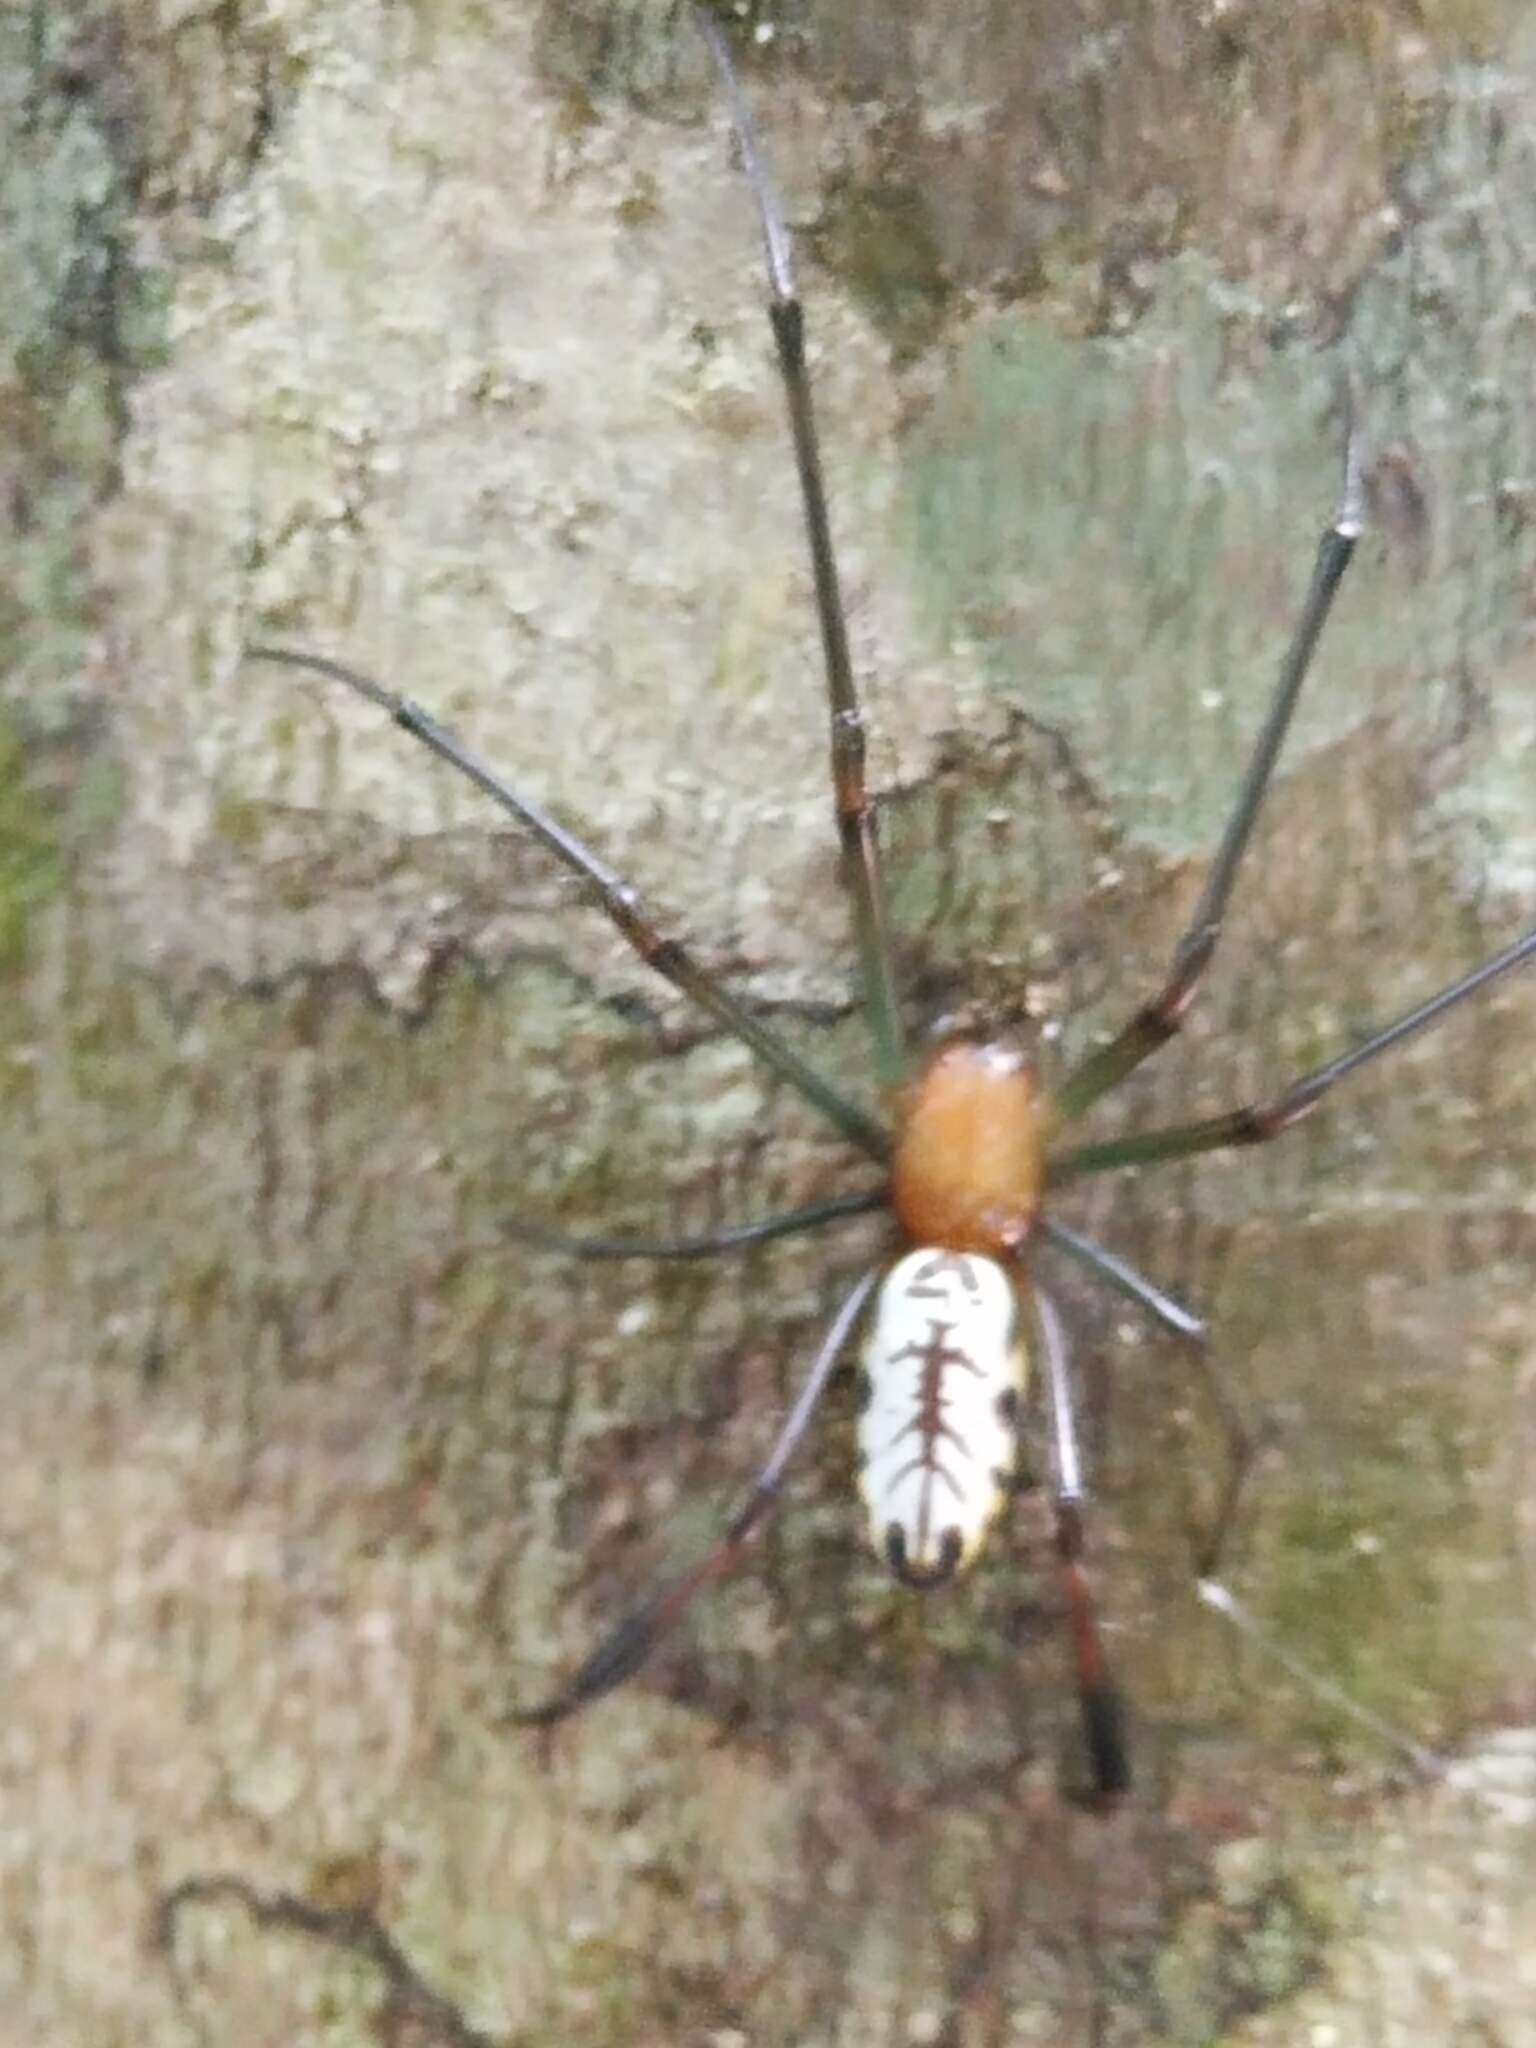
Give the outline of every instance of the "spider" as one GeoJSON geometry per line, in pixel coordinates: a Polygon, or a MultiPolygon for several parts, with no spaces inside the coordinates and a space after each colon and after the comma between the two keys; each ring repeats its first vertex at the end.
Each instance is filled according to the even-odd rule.
{"type": "Polygon", "coordinates": [[[770,319],[799,482],[826,676],[833,800],[881,1111],[847,1097],[653,920],[633,889],[573,832],[516,791],[476,753],[414,702],[334,660],[270,645],[249,649],[251,656],[347,684],[469,779],[576,875],[637,955],[778,1074],[884,1176],[880,1184],[703,1237],[656,1242],[521,1234],[579,1257],[693,1259],[883,1211],[894,1219],[893,1247],[846,1292],[753,1487],[710,1551],[626,1615],[553,1697],[511,1718],[547,1728],[633,1676],[699,1593],[739,1564],[773,1508],[841,1357],[861,1322],[866,1393],[857,1428],[860,1485],[871,1544],[903,1585],[937,1588],[972,1565],[1013,1489],[1019,1412],[1039,1365],[1049,1404],[1055,1542],[1094,1800],[1111,1804],[1131,1783],[1123,1704],[1109,1668],[1085,1561],[1085,1483],[1063,1320],[1031,1261],[1040,1244],[1074,1257],[1181,1337],[1199,1340],[1202,1322],[1112,1253],[1049,1216],[1049,1196],[1085,1176],[1269,1141],[1301,1121],[1336,1084],[1536,957],[1536,928],[1273,1097],[1191,1122],[1102,1141],[1068,1138],[1070,1128],[1179,1031],[1215,952],[1233,889],[1317,643],[1363,527],[1365,503],[1359,436],[1348,418],[1339,504],[1321,536],[1312,577],[1264,719],[1196,907],[1157,990],[1116,1035],[1088,1052],[1048,1095],[1025,1048],[1003,1035],[957,1031],[910,1059],[892,962],[875,808],[866,788],[864,733],[830,528],[790,241],[722,29],[699,7],[693,17],[715,60],[764,242],[770,319]]]}

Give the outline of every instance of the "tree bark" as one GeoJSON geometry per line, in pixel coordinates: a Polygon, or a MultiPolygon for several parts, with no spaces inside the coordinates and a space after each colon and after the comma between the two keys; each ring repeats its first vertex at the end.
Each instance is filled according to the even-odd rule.
{"type": "MultiPolygon", "coordinates": [[[[637,1680],[540,1748],[505,1717],[550,1689],[659,1572],[705,1546],[757,1467],[835,1302],[885,1241],[867,1221],[705,1266],[581,1266],[512,1242],[507,1219],[610,1234],[700,1231],[870,1182],[832,1132],[651,976],[538,850],[365,705],[243,653],[274,640],[348,661],[422,701],[634,880],[658,915],[852,1094],[873,1099],[836,862],[816,630],[751,208],[702,49],[673,9],[309,0],[285,8],[31,9],[3,33],[17,276],[8,346],[11,752],[3,768],[5,1207],[6,1896],[17,1938],[0,1979],[17,2041],[1070,2042],[1457,2038],[1473,2022],[1521,2039],[1530,1924],[1531,1668],[1536,976],[1527,975],[1360,1081],[1273,1150],[1087,1183],[1060,1211],[1210,1315],[1213,1368],[1268,1444],[1225,1570],[1286,1648],[1418,1742],[1465,1757],[1458,1780],[1384,1797],[1401,1763],[1199,1607],[1191,1560],[1224,1478],[1218,1417],[1179,1350],[1062,1275],[1091,1427],[1094,1565],[1134,1714],[1137,1790],[1109,1819],[1074,1807],[1075,1724],[1039,1495],[975,1577],[940,1600],[901,1595],[860,1547],[848,1391],[834,1398],[768,1541],[637,1680]]],[[[912,1019],[1025,1010],[1049,1073],[1152,989],[1225,815],[1336,490],[1335,360],[1349,361],[1372,452],[1374,532],[1343,594],[1210,985],[1187,1032],[1094,1128],[1146,1127],[1269,1092],[1530,925],[1536,892],[1536,731],[1529,671],[1536,51],[1489,15],[1491,63],[1388,5],[1277,29],[1152,5],[1119,22],[1067,1],[1025,10],[804,8],[745,67],[799,249],[836,525],[912,1019]]]]}

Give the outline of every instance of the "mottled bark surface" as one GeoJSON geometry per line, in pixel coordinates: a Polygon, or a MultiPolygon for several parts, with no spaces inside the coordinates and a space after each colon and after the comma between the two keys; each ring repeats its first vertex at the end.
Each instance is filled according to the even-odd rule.
{"type": "MultiPolygon", "coordinates": [[[[1228,1563],[1234,1583],[1291,1650],[1457,1768],[1430,1788],[1245,1647],[1192,1596],[1191,1537],[1220,1492],[1221,1431],[1178,1350],[1064,1275],[1096,1475],[1095,1560],[1135,1716],[1138,1790],[1108,1821],[1073,1807],[1076,1729],[1038,1493],[973,1581],[939,1600],[897,1595],[859,1545],[847,1386],[839,1389],[769,1541],[637,1682],[540,1750],[504,1714],[549,1687],[657,1570],[707,1543],[764,1450],[831,1305],[883,1239],[865,1222],[705,1268],[583,1268],[506,1242],[508,1215],[594,1229],[695,1230],[865,1183],[833,1136],[652,982],[544,860],[374,714],[240,654],[258,636],[344,657],[409,689],[597,843],[715,965],[855,1094],[869,1071],[834,863],[815,634],[748,204],[700,49],[668,7],[297,0],[260,6],[84,6],[15,8],[2,23],[6,545],[0,745],[4,1315],[0,2041],[67,2043],[840,2043],[1532,2040],[1535,1130],[1533,976],[1381,1067],[1272,1152],[1087,1183],[1062,1210],[1210,1313],[1215,1367],[1272,1445],[1228,1563]]],[[[1536,51],[1518,8],[1184,8],[826,5],[777,16],[749,80],[801,240],[817,385],[913,1021],[972,997],[1039,1018],[1052,1066],[1146,991],[1196,891],[1335,487],[1334,361],[1350,362],[1373,443],[1375,529],[1344,596],[1216,973],[1191,1029],[1095,1128],[1148,1125],[1279,1085],[1529,924],[1536,895],[1536,683],[1530,653],[1536,448],[1536,51]]]]}

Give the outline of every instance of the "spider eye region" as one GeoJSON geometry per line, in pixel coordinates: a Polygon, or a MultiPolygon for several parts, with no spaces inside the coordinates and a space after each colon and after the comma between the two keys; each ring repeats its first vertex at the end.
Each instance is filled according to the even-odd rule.
{"type": "Polygon", "coordinates": [[[1027,1368],[1017,1290],[1009,1272],[985,1256],[923,1247],[903,1257],[881,1284],[863,1357],[869,1392],[857,1426],[860,1478],[872,1545],[904,1584],[939,1585],[973,1562],[1005,1501],[1017,1458],[1014,1416],[1026,1385],[1027,1368]]]}
{"type": "Polygon", "coordinates": [[[1021,1050],[1007,1043],[961,1039],[940,1046],[925,1064],[901,1103],[892,1168],[893,1204],[906,1234],[913,1243],[1002,1257],[1017,1251],[1030,1234],[1039,1210],[1044,1179],[1045,1105],[1031,1062],[1021,1050]]]}

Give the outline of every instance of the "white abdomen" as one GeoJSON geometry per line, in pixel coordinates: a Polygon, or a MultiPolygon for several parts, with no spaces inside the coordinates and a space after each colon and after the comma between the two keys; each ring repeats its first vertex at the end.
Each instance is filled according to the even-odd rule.
{"type": "Polygon", "coordinates": [[[920,1582],[944,1579],[973,1559],[1006,1497],[1016,1464],[1015,1412],[1025,1390],[1027,1362],[1019,1326],[1019,1297],[1010,1275],[990,1257],[922,1249],[903,1257],[881,1285],[863,1359],[870,1392],[858,1426],[861,1481],[874,1546],[901,1578],[920,1582]]]}

